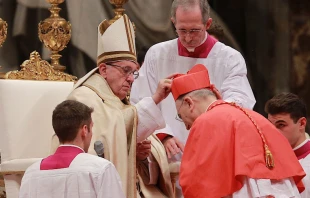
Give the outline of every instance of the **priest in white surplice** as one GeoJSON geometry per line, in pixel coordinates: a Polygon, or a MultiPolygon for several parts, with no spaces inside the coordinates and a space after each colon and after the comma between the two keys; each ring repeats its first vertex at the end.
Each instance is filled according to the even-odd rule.
{"type": "Polygon", "coordinates": [[[290,144],[296,156],[304,170],[306,175],[302,180],[306,189],[301,193],[301,198],[310,198],[310,141],[306,135],[307,115],[307,109],[305,103],[296,95],[292,93],[280,93],[268,101],[265,106],[265,110],[268,115],[269,121],[286,137],[290,144]]]}
{"type": "MultiPolygon", "coordinates": [[[[247,71],[245,62],[241,54],[237,51],[227,46],[210,36],[206,31],[211,26],[212,20],[209,16],[209,6],[207,0],[198,0],[194,1],[184,0],[175,0],[172,5],[172,21],[180,38],[153,45],[147,53],[143,64],[140,70],[140,76],[133,84],[130,98],[132,103],[136,103],[143,98],[151,96],[155,93],[159,80],[168,75],[174,73],[186,73],[194,65],[200,63],[208,68],[211,82],[218,88],[225,101],[235,102],[243,107],[252,109],[255,103],[255,99],[247,78],[247,71]]],[[[175,119],[176,111],[173,99],[170,95],[158,105],[163,113],[166,124],[165,128],[156,131],[158,137],[165,145],[168,156],[173,155],[180,151],[186,142],[188,136],[188,132],[185,128],[183,123],[175,119]]]]}
{"type": "Polygon", "coordinates": [[[125,194],[122,190],[121,179],[113,164],[107,160],[87,153],[91,141],[93,124],[91,116],[93,109],[77,101],[69,100],[63,102],[56,107],[53,113],[52,120],[53,128],[61,143],[54,154],[30,166],[23,177],[19,197],[22,198],[50,198],[54,197],[61,198],[80,198],[84,197],[111,198],[125,198],[125,194]]]}

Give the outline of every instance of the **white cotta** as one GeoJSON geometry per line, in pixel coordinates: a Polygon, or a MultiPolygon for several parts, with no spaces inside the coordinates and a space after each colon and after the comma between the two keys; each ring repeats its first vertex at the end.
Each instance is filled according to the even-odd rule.
{"type": "Polygon", "coordinates": [[[306,174],[306,175],[302,180],[303,183],[305,187],[305,191],[302,192],[301,195],[302,198],[310,198],[310,154],[309,154],[304,158],[299,160],[300,163],[306,174]]]}
{"type": "Polygon", "coordinates": [[[292,178],[285,179],[281,180],[259,179],[254,179],[246,177],[244,180],[244,184],[242,188],[238,191],[229,196],[225,196],[224,198],[247,198],[245,197],[252,198],[267,198],[271,196],[275,198],[300,198],[300,194],[294,181],[292,178]]]}
{"type": "Polygon", "coordinates": [[[41,197],[50,198],[54,197],[61,198],[82,198],[86,197],[109,198],[125,198],[125,195],[123,191],[120,177],[112,163],[102,158],[90,154],[82,153],[75,157],[68,168],[51,170],[40,170],[40,165],[41,161],[35,163],[28,168],[23,178],[19,196],[21,198],[43,198],[41,197]]]}

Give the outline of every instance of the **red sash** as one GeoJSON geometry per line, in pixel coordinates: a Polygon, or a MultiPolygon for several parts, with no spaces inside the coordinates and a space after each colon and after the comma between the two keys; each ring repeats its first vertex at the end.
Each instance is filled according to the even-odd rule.
{"type": "Polygon", "coordinates": [[[211,50],[217,41],[215,38],[209,35],[208,34],[206,41],[202,44],[194,49],[194,52],[189,52],[181,43],[179,38],[178,41],[178,52],[179,56],[182,56],[196,58],[207,58],[211,50]]]}
{"type": "Polygon", "coordinates": [[[310,141],[309,141],[301,147],[295,150],[294,151],[295,155],[297,156],[298,160],[305,158],[309,153],[310,155],[310,141]]]}
{"type": "Polygon", "coordinates": [[[49,170],[56,169],[67,168],[69,167],[71,163],[78,154],[83,153],[83,150],[79,148],[72,146],[60,146],[53,155],[50,156],[42,160],[40,166],[40,170],[49,170]]]}

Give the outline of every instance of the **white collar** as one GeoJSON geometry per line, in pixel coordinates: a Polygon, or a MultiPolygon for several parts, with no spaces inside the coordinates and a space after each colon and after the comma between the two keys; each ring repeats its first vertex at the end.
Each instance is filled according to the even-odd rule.
{"type": "Polygon", "coordinates": [[[300,144],[294,148],[292,149],[295,150],[296,150],[300,148],[306,144],[309,140],[310,139],[307,139],[300,144]]]}
{"type": "MultiPolygon", "coordinates": [[[[205,38],[204,39],[198,46],[202,45],[206,40],[208,36],[207,32],[205,32],[205,38]]],[[[190,52],[194,52],[195,48],[185,48],[190,52]]]]}
{"type": "Polygon", "coordinates": [[[85,151],[80,147],[75,145],[69,144],[61,144],[63,145],[59,145],[59,147],[75,147],[81,149],[85,154],[85,151]]]}

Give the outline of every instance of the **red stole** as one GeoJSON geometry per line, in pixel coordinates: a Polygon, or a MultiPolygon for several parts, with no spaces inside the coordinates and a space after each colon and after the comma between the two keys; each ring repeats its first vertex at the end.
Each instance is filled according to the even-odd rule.
{"type": "Polygon", "coordinates": [[[208,34],[206,41],[199,46],[194,49],[194,52],[189,52],[181,43],[179,38],[178,41],[178,52],[179,56],[182,56],[196,58],[208,58],[206,57],[210,54],[209,53],[217,41],[215,38],[209,35],[208,34]]]}
{"type": "Polygon", "coordinates": [[[295,150],[294,151],[295,155],[297,156],[298,160],[305,158],[309,153],[310,155],[310,141],[309,141],[301,147],[295,150]]]}
{"type": "Polygon", "coordinates": [[[71,163],[78,154],[83,153],[83,150],[79,148],[72,146],[61,146],[57,148],[56,152],[52,155],[42,160],[40,166],[40,170],[49,170],[56,169],[67,168],[69,167],[71,163]]]}

